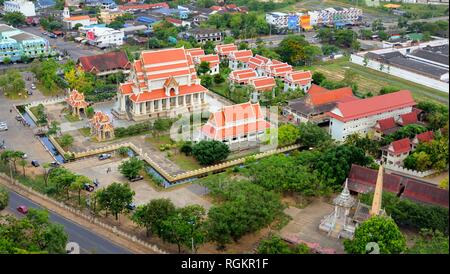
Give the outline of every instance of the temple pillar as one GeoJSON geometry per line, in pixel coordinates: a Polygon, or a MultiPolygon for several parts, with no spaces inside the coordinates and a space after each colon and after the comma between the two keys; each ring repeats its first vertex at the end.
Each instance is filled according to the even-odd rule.
{"type": "Polygon", "coordinates": [[[155,109],[154,107],[155,101],[150,101],[150,113],[153,113],[155,109]]]}
{"type": "Polygon", "coordinates": [[[178,108],[179,104],[178,105],[179,97],[180,96],[176,96],[175,99],[175,107],[178,108]]]}
{"type": "Polygon", "coordinates": [[[162,99],[160,99],[158,104],[159,108],[159,111],[162,111],[163,110],[162,101],[163,103],[162,99]]]}
{"type": "Polygon", "coordinates": [[[186,106],[186,96],[188,95],[183,95],[183,106],[186,106]]]}
{"type": "Polygon", "coordinates": [[[145,115],[147,113],[146,104],[148,103],[145,102],[143,103],[141,103],[141,113],[145,115]]]}
{"type": "Polygon", "coordinates": [[[117,98],[119,98],[120,111],[123,112],[127,111],[126,110],[125,105],[126,97],[123,95],[121,95],[117,98]]]}
{"type": "Polygon", "coordinates": [[[171,108],[170,105],[170,98],[169,96],[166,100],[166,110],[169,110],[171,108]]]}
{"type": "Polygon", "coordinates": [[[197,99],[199,105],[203,104],[202,103],[201,98],[201,94],[199,93],[196,95],[198,96],[197,99]]]}
{"type": "Polygon", "coordinates": [[[135,115],[140,115],[140,103],[134,103],[134,108],[133,108],[135,115]]]}

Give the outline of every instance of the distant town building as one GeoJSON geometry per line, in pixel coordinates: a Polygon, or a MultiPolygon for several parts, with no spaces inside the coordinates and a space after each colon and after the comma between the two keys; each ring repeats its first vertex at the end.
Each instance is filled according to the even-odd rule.
{"type": "Polygon", "coordinates": [[[376,70],[386,73],[446,92],[449,92],[449,48],[448,39],[438,39],[438,40],[412,45],[375,50],[367,52],[361,52],[351,55],[350,60],[354,63],[376,70]]]}
{"type": "Polygon", "coordinates": [[[214,42],[221,41],[223,38],[223,34],[220,30],[211,28],[195,28],[197,29],[192,29],[186,32],[187,37],[194,37],[195,40],[199,43],[203,43],[209,41],[214,42]]]}
{"type": "Polygon", "coordinates": [[[107,53],[90,56],[84,56],[80,57],[78,61],[78,65],[86,72],[92,73],[98,76],[103,76],[121,72],[127,74],[128,74],[131,66],[131,64],[125,52],[121,51],[113,51],[107,53]]]}
{"type": "Polygon", "coordinates": [[[266,13],[266,22],[271,25],[276,27],[277,28],[287,28],[288,26],[288,20],[289,14],[281,12],[268,12],[270,13],[266,13]]]}
{"type": "Polygon", "coordinates": [[[37,0],[35,6],[36,6],[36,10],[45,9],[50,8],[56,5],[56,4],[55,0],[37,0]]]}
{"type": "Polygon", "coordinates": [[[185,48],[172,48],[152,51],[145,51],[141,52],[140,58],[132,63],[129,80],[126,83],[120,84],[118,92],[118,106],[114,111],[119,118],[129,118],[133,120],[141,120],[161,117],[193,110],[193,106],[200,106],[205,104],[205,96],[207,89],[200,84],[200,80],[197,76],[195,66],[191,56],[187,54],[185,48]]]}
{"type": "Polygon", "coordinates": [[[309,11],[308,14],[310,17],[311,25],[323,25],[341,27],[347,25],[354,25],[360,23],[362,20],[363,13],[361,9],[352,7],[348,8],[341,8],[335,7],[337,8],[327,8],[322,10],[316,11],[309,11]]]}
{"type": "Polygon", "coordinates": [[[85,31],[86,35],[86,39],[88,44],[101,48],[114,47],[123,45],[124,41],[124,34],[123,30],[116,30],[111,28],[99,26],[94,26],[92,27],[88,26],[80,28],[80,31],[85,31]]]}
{"type": "Polygon", "coordinates": [[[346,102],[339,102],[336,107],[327,113],[330,118],[330,125],[329,130],[333,140],[344,141],[348,135],[355,133],[364,135],[368,133],[370,129],[376,125],[377,121],[392,117],[397,120],[400,116],[400,115],[412,112],[412,107],[416,104],[412,96],[410,91],[405,90],[387,94],[358,100],[354,100],[346,102]]]}
{"type": "Polygon", "coordinates": [[[87,15],[71,16],[70,13],[69,9],[66,5],[63,11],[63,23],[65,28],[68,29],[73,29],[76,25],[80,26],[81,25],[82,27],[87,26],[94,24],[97,24],[97,18],[92,17],[92,18],[87,15]]]}
{"type": "Polygon", "coordinates": [[[0,24],[0,62],[7,58],[14,62],[20,60],[24,56],[30,58],[34,58],[42,55],[45,56],[52,54],[52,50],[48,40],[30,33],[28,33],[10,26],[4,24],[0,24]]]}
{"type": "Polygon", "coordinates": [[[270,123],[266,121],[260,106],[258,103],[255,104],[249,103],[238,104],[229,106],[225,106],[222,110],[212,113],[208,121],[201,129],[201,139],[206,140],[215,140],[220,141],[226,144],[233,150],[251,147],[259,144],[267,129],[270,128],[270,123]]]}
{"type": "Polygon", "coordinates": [[[103,23],[108,24],[109,24],[114,21],[117,17],[124,15],[124,12],[119,10],[114,11],[106,10],[101,10],[99,16],[99,17],[103,23]]]}
{"type": "Polygon", "coordinates": [[[10,0],[4,2],[4,10],[6,13],[11,12],[19,12],[23,14],[24,16],[29,17],[36,16],[35,5],[33,2],[25,0],[10,0]]]}
{"type": "Polygon", "coordinates": [[[124,5],[120,5],[118,6],[119,10],[126,11],[132,11],[145,10],[149,10],[163,8],[169,8],[169,6],[166,2],[162,2],[160,3],[149,4],[129,3],[124,5]]]}

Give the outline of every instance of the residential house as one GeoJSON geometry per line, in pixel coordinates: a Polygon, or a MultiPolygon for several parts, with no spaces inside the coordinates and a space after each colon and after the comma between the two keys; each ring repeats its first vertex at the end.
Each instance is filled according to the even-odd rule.
{"type": "Polygon", "coordinates": [[[229,67],[233,70],[244,69],[248,68],[249,62],[248,64],[249,60],[253,55],[253,54],[251,50],[239,50],[235,51],[231,51],[228,55],[229,67]]]}
{"type": "Polygon", "coordinates": [[[236,84],[247,84],[250,79],[258,76],[256,72],[252,69],[243,69],[239,70],[235,70],[230,73],[228,77],[229,77],[229,81],[236,84]]]}
{"type": "Polygon", "coordinates": [[[403,162],[410,153],[412,150],[412,146],[411,142],[409,138],[405,138],[398,140],[391,143],[387,146],[381,148],[382,154],[382,161],[387,164],[390,165],[403,166],[403,162]]]}
{"type": "Polygon", "coordinates": [[[214,42],[223,40],[223,35],[221,31],[217,29],[209,28],[195,28],[197,29],[192,29],[186,32],[186,36],[189,37],[194,37],[197,42],[200,43],[204,43],[208,41],[214,42]]]}
{"type": "Polygon", "coordinates": [[[293,71],[291,72],[286,74],[284,78],[284,91],[293,90],[297,90],[297,89],[301,90],[306,93],[307,93],[311,86],[312,82],[312,75],[310,71],[293,71]]]}

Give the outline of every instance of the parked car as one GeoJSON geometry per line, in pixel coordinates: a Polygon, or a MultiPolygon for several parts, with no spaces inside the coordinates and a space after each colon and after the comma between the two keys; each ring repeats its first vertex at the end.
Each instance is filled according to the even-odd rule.
{"type": "Polygon", "coordinates": [[[61,165],[57,162],[54,161],[50,163],[51,168],[52,167],[56,167],[55,168],[60,166],[61,165]]]}
{"type": "Polygon", "coordinates": [[[24,153],[21,158],[23,159],[27,159],[28,157],[29,156],[25,153],[24,153]]]}
{"type": "Polygon", "coordinates": [[[33,84],[31,84],[31,89],[36,89],[36,86],[33,84]]]}
{"type": "Polygon", "coordinates": [[[15,119],[18,121],[22,121],[23,120],[22,116],[18,115],[16,117],[15,115],[15,119]]]}
{"type": "Polygon", "coordinates": [[[27,214],[28,212],[28,208],[24,205],[19,205],[21,206],[17,207],[17,211],[23,214],[27,214]]]}
{"type": "Polygon", "coordinates": [[[133,203],[131,203],[127,205],[127,209],[131,210],[135,210],[136,209],[136,205],[133,203]]]}
{"type": "Polygon", "coordinates": [[[111,154],[100,154],[98,158],[100,160],[105,160],[111,158],[111,154]]]}
{"type": "Polygon", "coordinates": [[[53,34],[49,34],[49,37],[52,38],[57,38],[57,35],[53,34]]]}
{"type": "Polygon", "coordinates": [[[145,179],[144,178],[143,176],[139,175],[137,176],[128,180],[131,182],[135,182],[141,180],[145,179]]]}
{"type": "Polygon", "coordinates": [[[95,191],[94,190],[94,186],[93,186],[89,184],[84,184],[84,189],[89,192],[95,191]]]}
{"type": "Polygon", "coordinates": [[[6,122],[0,122],[0,131],[7,131],[8,130],[8,126],[7,126],[6,122]]]}
{"type": "Polygon", "coordinates": [[[99,187],[99,183],[100,184],[98,180],[99,179],[95,179],[94,178],[93,183],[95,186],[95,187],[99,187]]]}
{"type": "Polygon", "coordinates": [[[38,161],[36,160],[32,160],[31,162],[32,166],[37,167],[41,166],[40,165],[38,161]]]}
{"type": "Polygon", "coordinates": [[[27,93],[29,95],[33,95],[33,92],[30,90],[28,90],[27,93]]]}

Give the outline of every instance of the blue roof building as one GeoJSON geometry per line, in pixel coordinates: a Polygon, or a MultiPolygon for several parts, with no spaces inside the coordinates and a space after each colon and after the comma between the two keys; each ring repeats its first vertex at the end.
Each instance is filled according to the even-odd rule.
{"type": "Polygon", "coordinates": [[[56,3],[55,0],[37,0],[35,5],[36,9],[42,9],[49,8],[55,6],[56,3]]]}

